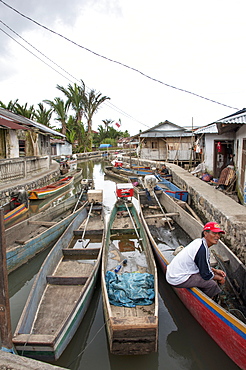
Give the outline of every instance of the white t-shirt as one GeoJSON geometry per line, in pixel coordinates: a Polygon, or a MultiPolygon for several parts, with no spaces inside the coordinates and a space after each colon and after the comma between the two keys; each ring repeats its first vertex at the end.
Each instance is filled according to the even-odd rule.
{"type": "Polygon", "coordinates": [[[210,256],[208,247],[205,239],[198,238],[193,241],[180,251],[174,258],[167,267],[166,278],[167,282],[172,285],[178,285],[185,282],[191,275],[199,273],[204,280],[208,280],[212,279],[214,275],[211,269],[210,262],[209,263],[210,256]]]}

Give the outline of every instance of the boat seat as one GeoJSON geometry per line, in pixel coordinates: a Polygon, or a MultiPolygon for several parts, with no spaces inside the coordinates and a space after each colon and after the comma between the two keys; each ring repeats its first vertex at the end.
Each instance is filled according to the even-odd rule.
{"type": "Polygon", "coordinates": [[[58,276],[54,276],[50,275],[52,276],[47,276],[46,279],[47,283],[53,285],[84,285],[86,282],[88,278],[89,277],[85,277],[79,276],[80,277],[58,276]]]}
{"type": "Polygon", "coordinates": [[[101,248],[82,248],[78,249],[72,248],[66,248],[62,249],[63,253],[63,256],[67,259],[88,259],[96,259],[99,253],[100,249],[101,248]]]}

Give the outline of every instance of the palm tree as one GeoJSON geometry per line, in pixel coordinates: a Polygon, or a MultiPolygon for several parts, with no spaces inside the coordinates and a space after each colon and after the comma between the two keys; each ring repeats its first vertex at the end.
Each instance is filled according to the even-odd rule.
{"type": "Polygon", "coordinates": [[[85,85],[83,81],[81,79],[81,86],[80,86],[75,83],[73,87],[70,83],[68,86],[68,88],[66,88],[60,85],[57,85],[58,90],[59,90],[64,93],[64,94],[67,98],[67,101],[68,107],[72,107],[76,114],[76,121],[78,122],[82,122],[82,118],[84,109],[84,107],[85,85]]]}
{"type": "Polygon", "coordinates": [[[11,99],[7,105],[5,105],[1,100],[0,103],[0,107],[1,107],[10,111],[14,112],[15,105],[17,104],[18,100],[17,98],[14,102],[13,102],[11,99]]]}
{"type": "Polygon", "coordinates": [[[52,114],[53,109],[49,109],[47,110],[42,103],[39,103],[38,106],[40,108],[36,109],[36,110],[34,114],[35,117],[37,122],[42,124],[48,127],[52,128],[50,125],[50,121],[52,114]]]}
{"type": "Polygon", "coordinates": [[[85,95],[85,100],[84,104],[85,110],[84,114],[86,118],[87,122],[88,140],[90,144],[89,145],[90,150],[92,146],[92,134],[91,136],[92,130],[92,118],[99,108],[99,107],[105,100],[110,99],[110,98],[106,96],[102,96],[102,94],[101,93],[97,93],[95,89],[89,91],[89,93],[85,95]]]}
{"type": "Polygon", "coordinates": [[[101,93],[97,93],[96,90],[92,89],[89,93],[85,95],[85,102],[84,108],[85,106],[85,111],[84,113],[87,120],[87,125],[88,133],[90,136],[92,129],[92,118],[94,114],[98,111],[100,105],[106,100],[110,99],[110,98],[106,96],[102,96],[102,94],[101,93]]]}
{"type": "Polygon", "coordinates": [[[101,121],[105,124],[106,131],[108,131],[109,124],[110,125],[114,123],[114,121],[110,119],[106,119],[101,121]]]}
{"type": "Polygon", "coordinates": [[[61,123],[62,128],[61,133],[62,131],[62,134],[66,135],[66,126],[67,116],[68,104],[64,102],[61,98],[57,97],[53,99],[55,100],[54,101],[48,100],[44,100],[45,103],[49,105],[56,114],[57,115],[56,120],[57,121],[61,123]]]}
{"type": "Polygon", "coordinates": [[[18,103],[17,102],[13,108],[13,112],[17,114],[17,115],[21,115],[29,119],[33,119],[34,118],[35,108],[34,110],[34,105],[31,105],[28,109],[27,104],[26,102],[25,105],[21,105],[18,103]]]}

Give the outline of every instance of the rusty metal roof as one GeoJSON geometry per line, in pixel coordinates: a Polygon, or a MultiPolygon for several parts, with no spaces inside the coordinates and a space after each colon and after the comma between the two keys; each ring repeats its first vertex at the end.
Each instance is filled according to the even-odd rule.
{"type": "Polygon", "coordinates": [[[18,124],[11,120],[6,118],[1,115],[0,116],[0,126],[11,129],[20,129],[27,130],[27,128],[18,124]]]}
{"type": "Polygon", "coordinates": [[[59,136],[64,137],[66,136],[62,134],[40,123],[35,122],[27,118],[20,115],[18,115],[5,109],[0,107],[0,114],[3,118],[8,119],[15,123],[20,125],[22,127],[17,129],[24,129],[25,126],[29,127],[30,130],[31,126],[33,128],[37,128],[37,129],[46,133],[48,133],[54,136],[59,136]]]}

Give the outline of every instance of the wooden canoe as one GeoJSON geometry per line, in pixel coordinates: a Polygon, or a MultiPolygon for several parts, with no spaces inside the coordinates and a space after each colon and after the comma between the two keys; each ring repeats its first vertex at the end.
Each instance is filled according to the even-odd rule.
{"type": "Polygon", "coordinates": [[[79,208],[87,201],[87,195],[85,194],[79,199],[74,196],[68,198],[57,205],[35,215],[7,229],[5,233],[7,250],[6,256],[7,262],[7,268],[9,273],[13,271],[24,264],[38,253],[50,246],[56,241],[79,212],[79,208]]]}
{"type": "MultiPolygon", "coordinates": [[[[246,369],[246,309],[245,305],[246,297],[246,268],[242,263],[220,239],[218,244],[211,247],[210,252],[211,265],[225,270],[228,278],[223,291],[225,290],[225,295],[221,302],[217,303],[197,288],[186,289],[184,288],[174,288],[176,293],[193,316],[222,349],[241,369],[246,369]]],[[[174,245],[175,238],[172,238],[172,233],[177,231],[172,231],[167,224],[166,219],[159,210],[156,206],[157,202],[152,201],[148,203],[146,196],[143,192],[139,195],[139,199],[141,206],[141,218],[148,234],[156,257],[164,273],[165,273],[167,264],[174,258],[173,252],[179,244],[174,245]],[[156,218],[150,217],[157,213],[156,218]]],[[[190,215],[171,198],[164,193],[160,193],[159,201],[165,212],[173,212],[172,218],[176,230],[178,230],[180,241],[181,235],[184,239],[180,242],[186,245],[192,240],[201,236],[203,225],[190,215]],[[188,236],[190,240],[186,240],[188,236]]]]}
{"type": "Polygon", "coordinates": [[[29,199],[33,200],[40,199],[44,199],[64,190],[73,183],[75,177],[71,176],[67,176],[67,177],[61,179],[55,182],[43,187],[31,190],[28,191],[29,197],[29,199]]]}
{"type": "Polygon", "coordinates": [[[12,226],[16,223],[28,217],[28,212],[29,204],[27,195],[25,191],[20,191],[15,194],[14,194],[9,202],[3,205],[4,215],[5,228],[12,226]]]}
{"type": "MultiPolygon", "coordinates": [[[[158,296],[157,275],[156,266],[147,235],[140,221],[138,213],[133,203],[121,200],[117,200],[111,212],[108,224],[103,253],[102,272],[102,279],[101,279],[104,314],[107,331],[110,350],[111,353],[121,355],[137,355],[146,354],[157,351],[158,331],[158,296]],[[115,304],[109,296],[108,287],[112,287],[111,282],[107,281],[107,276],[111,272],[114,279],[126,279],[134,275],[138,278],[143,278],[147,276],[151,276],[153,280],[153,286],[154,298],[144,305],[140,299],[136,305],[126,307],[125,303],[121,306],[115,304]],[[115,274],[114,270],[117,266],[121,266],[119,272],[115,274]],[[127,263],[123,265],[125,258],[127,263]]],[[[135,292],[128,291],[125,298],[128,300],[129,296],[135,292]]],[[[146,286],[142,287],[143,294],[147,294],[146,286]]]]}
{"type": "MultiPolygon", "coordinates": [[[[107,175],[114,177],[122,181],[129,181],[133,182],[133,181],[137,182],[141,177],[143,181],[144,176],[148,175],[153,174],[151,170],[142,169],[136,170],[129,168],[121,168],[110,166],[106,166],[104,170],[107,175]]],[[[165,192],[170,196],[183,201],[188,202],[188,192],[181,189],[170,181],[158,174],[156,176],[158,179],[157,187],[161,190],[165,192]]],[[[142,187],[139,185],[134,187],[134,190],[137,192],[142,187]]]]}
{"type": "Polygon", "coordinates": [[[58,359],[76,332],[88,307],[93,294],[98,275],[101,259],[104,230],[103,209],[102,204],[91,204],[87,207],[83,207],[54,246],[46,258],[36,278],[14,334],[13,341],[18,354],[38,359],[49,360],[58,359]]]}

